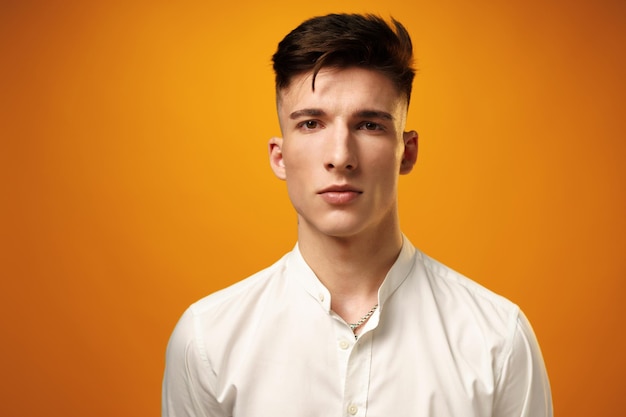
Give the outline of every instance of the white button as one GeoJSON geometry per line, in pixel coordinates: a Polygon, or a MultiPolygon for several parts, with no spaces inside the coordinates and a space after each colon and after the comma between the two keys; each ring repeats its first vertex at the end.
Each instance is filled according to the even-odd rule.
{"type": "Polygon", "coordinates": [[[324,302],[324,300],[325,298],[323,293],[319,293],[318,297],[320,302],[324,302]]]}
{"type": "Polygon", "coordinates": [[[358,407],[356,405],[352,404],[348,406],[348,411],[351,415],[355,415],[358,411],[358,407]]]}
{"type": "Polygon", "coordinates": [[[343,350],[345,350],[349,348],[350,346],[349,342],[345,340],[341,340],[339,343],[339,347],[343,350]]]}

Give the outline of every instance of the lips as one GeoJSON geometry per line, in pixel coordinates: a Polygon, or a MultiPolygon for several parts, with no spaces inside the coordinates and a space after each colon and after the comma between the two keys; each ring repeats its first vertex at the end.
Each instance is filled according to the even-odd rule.
{"type": "Polygon", "coordinates": [[[350,185],[333,185],[322,190],[318,193],[322,198],[326,202],[333,205],[342,205],[349,204],[360,196],[363,192],[350,185]]]}

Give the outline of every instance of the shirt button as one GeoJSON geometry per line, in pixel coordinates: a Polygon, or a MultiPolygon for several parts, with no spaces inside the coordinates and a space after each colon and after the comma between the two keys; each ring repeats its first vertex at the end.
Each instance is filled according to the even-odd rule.
{"type": "Polygon", "coordinates": [[[324,300],[325,298],[323,293],[319,293],[318,298],[320,302],[324,302],[324,300]]]}
{"type": "Polygon", "coordinates": [[[353,405],[349,405],[348,410],[349,414],[354,415],[358,412],[358,407],[356,405],[352,404],[353,405]]]}
{"type": "Polygon", "coordinates": [[[343,350],[344,350],[348,349],[350,345],[348,341],[344,340],[341,340],[339,343],[339,347],[343,350]]]}

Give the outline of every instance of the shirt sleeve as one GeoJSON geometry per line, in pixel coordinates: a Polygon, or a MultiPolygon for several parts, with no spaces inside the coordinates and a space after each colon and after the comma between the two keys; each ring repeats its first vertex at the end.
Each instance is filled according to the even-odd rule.
{"type": "Polygon", "coordinates": [[[549,382],[545,366],[538,342],[529,322],[522,312],[519,312],[511,345],[503,362],[496,384],[496,396],[494,404],[494,417],[553,417],[553,408],[549,382]]]}
{"type": "Polygon", "coordinates": [[[162,389],[162,417],[226,417],[215,397],[213,388],[216,378],[204,351],[201,339],[196,331],[195,320],[192,310],[187,310],[177,324],[172,334],[167,347],[165,368],[162,389]]]}

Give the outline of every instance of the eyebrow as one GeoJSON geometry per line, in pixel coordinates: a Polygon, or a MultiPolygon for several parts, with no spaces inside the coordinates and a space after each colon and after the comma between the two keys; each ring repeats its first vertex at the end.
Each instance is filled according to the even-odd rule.
{"type": "Polygon", "coordinates": [[[293,120],[306,116],[309,117],[319,117],[325,115],[324,111],[320,109],[310,108],[306,108],[308,109],[303,109],[292,112],[289,117],[293,120]]]}
{"type": "MultiPolygon", "coordinates": [[[[376,110],[364,109],[366,110],[361,110],[355,113],[355,116],[363,118],[374,118],[383,119],[387,120],[394,121],[393,115],[387,112],[376,110]]],[[[293,112],[289,115],[290,119],[294,120],[303,117],[318,117],[323,116],[326,114],[323,110],[315,108],[307,108],[299,110],[293,112]]]]}
{"type": "Polygon", "coordinates": [[[393,115],[387,112],[376,110],[369,110],[365,109],[367,110],[362,110],[356,113],[356,116],[366,118],[375,118],[388,120],[393,121],[394,119],[393,115]]]}

